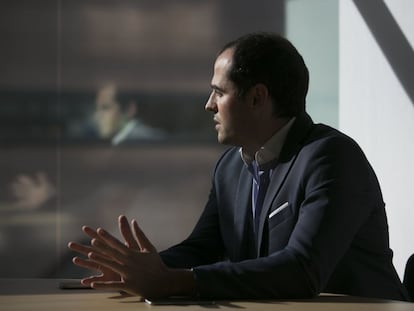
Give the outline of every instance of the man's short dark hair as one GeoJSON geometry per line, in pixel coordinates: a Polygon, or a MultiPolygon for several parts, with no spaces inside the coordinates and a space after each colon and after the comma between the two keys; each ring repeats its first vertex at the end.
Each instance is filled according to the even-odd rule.
{"type": "Polygon", "coordinates": [[[234,82],[239,92],[239,96],[244,96],[251,87],[259,83],[265,84],[273,100],[274,110],[275,115],[282,117],[290,117],[298,115],[305,111],[305,100],[308,89],[309,79],[309,73],[302,57],[291,43],[286,39],[279,35],[271,33],[260,32],[245,35],[225,45],[222,49],[219,54],[230,48],[234,49],[232,64],[229,74],[229,79],[234,82]]]}
{"type": "Polygon", "coordinates": [[[123,93],[119,93],[116,97],[116,101],[118,104],[122,112],[126,112],[131,104],[131,103],[135,104],[136,103],[132,100],[133,96],[130,94],[123,93]]]}

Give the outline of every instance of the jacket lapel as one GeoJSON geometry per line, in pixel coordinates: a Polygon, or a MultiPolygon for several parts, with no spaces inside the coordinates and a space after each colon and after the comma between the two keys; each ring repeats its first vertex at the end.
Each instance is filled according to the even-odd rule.
{"type": "Polygon", "coordinates": [[[234,234],[235,238],[233,252],[233,256],[234,260],[239,260],[245,258],[250,258],[255,249],[253,237],[251,202],[252,176],[244,166],[241,170],[237,192],[234,208],[234,234]],[[252,241],[254,245],[251,245],[252,241]]]}
{"type": "Polygon", "coordinates": [[[291,166],[295,159],[292,159],[289,163],[278,164],[274,170],[271,181],[264,200],[262,211],[260,217],[259,229],[258,236],[257,254],[260,254],[261,244],[265,222],[272,204],[276,197],[282,185],[288,174],[289,170],[291,166]]]}
{"type": "Polygon", "coordinates": [[[289,132],[281,152],[278,163],[273,172],[271,181],[265,197],[261,214],[260,219],[258,237],[257,254],[260,254],[261,245],[264,227],[271,206],[277,195],[298,155],[299,151],[302,147],[305,139],[310,133],[313,123],[312,119],[306,114],[298,116],[289,132]]]}

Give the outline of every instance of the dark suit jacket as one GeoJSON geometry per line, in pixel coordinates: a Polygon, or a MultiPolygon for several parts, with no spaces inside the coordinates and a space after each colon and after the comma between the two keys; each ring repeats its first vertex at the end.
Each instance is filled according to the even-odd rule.
{"type": "Polygon", "coordinates": [[[392,264],[392,252],[389,247],[388,229],[383,199],[376,176],[362,151],[352,139],[332,128],[321,124],[314,124],[309,116],[305,114],[296,119],[287,137],[265,198],[259,229],[259,244],[255,244],[252,231],[251,200],[252,178],[241,158],[237,148],[230,148],[219,160],[215,169],[212,188],[207,205],[192,233],[185,241],[161,253],[164,262],[170,267],[185,268],[194,268],[197,286],[201,297],[228,298],[271,298],[312,297],[321,292],[329,292],[372,297],[405,300],[406,294],[392,264]]]}

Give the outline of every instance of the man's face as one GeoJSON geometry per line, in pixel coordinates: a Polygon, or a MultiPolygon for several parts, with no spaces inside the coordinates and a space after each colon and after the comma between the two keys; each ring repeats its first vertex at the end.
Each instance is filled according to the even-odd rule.
{"type": "Polygon", "coordinates": [[[214,67],[214,74],[211,83],[212,91],[208,100],[205,106],[206,111],[210,111],[214,113],[215,127],[218,133],[218,141],[223,144],[227,144],[237,146],[243,146],[249,140],[249,124],[250,120],[247,105],[244,99],[238,96],[238,91],[235,84],[228,78],[228,73],[231,66],[233,51],[232,49],[227,49],[217,57],[214,67]]]}
{"type": "Polygon", "coordinates": [[[113,90],[109,86],[100,90],[97,95],[96,102],[96,106],[94,118],[96,123],[99,134],[101,138],[109,138],[115,135],[118,131],[123,118],[121,109],[119,104],[116,102],[113,90]]]}

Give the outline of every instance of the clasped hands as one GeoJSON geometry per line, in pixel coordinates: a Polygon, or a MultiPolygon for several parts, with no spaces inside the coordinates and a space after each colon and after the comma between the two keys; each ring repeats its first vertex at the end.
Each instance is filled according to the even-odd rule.
{"type": "Polygon", "coordinates": [[[166,297],[174,295],[191,295],[194,291],[195,286],[192,271],[184,269],[170,269],[163,262],[157,251],[140,228],[135,220],[131,220],[131,227],[125,216],[120,216],[118,220],[119,230],[125,242],[122,242],[102,228],[94,229],[87,226],[82,227],[83,232],[91,238],[91,245],[84,245],[69,241],[68,248],[87,257],[86,259],[77,256],[72,259],[75,265],[92,270],[99,271],[101,274],[88,277],[81,280],[81,284],[97,289],[103,289],[123,291],[129,294],[149,298],[166,297]]]}

